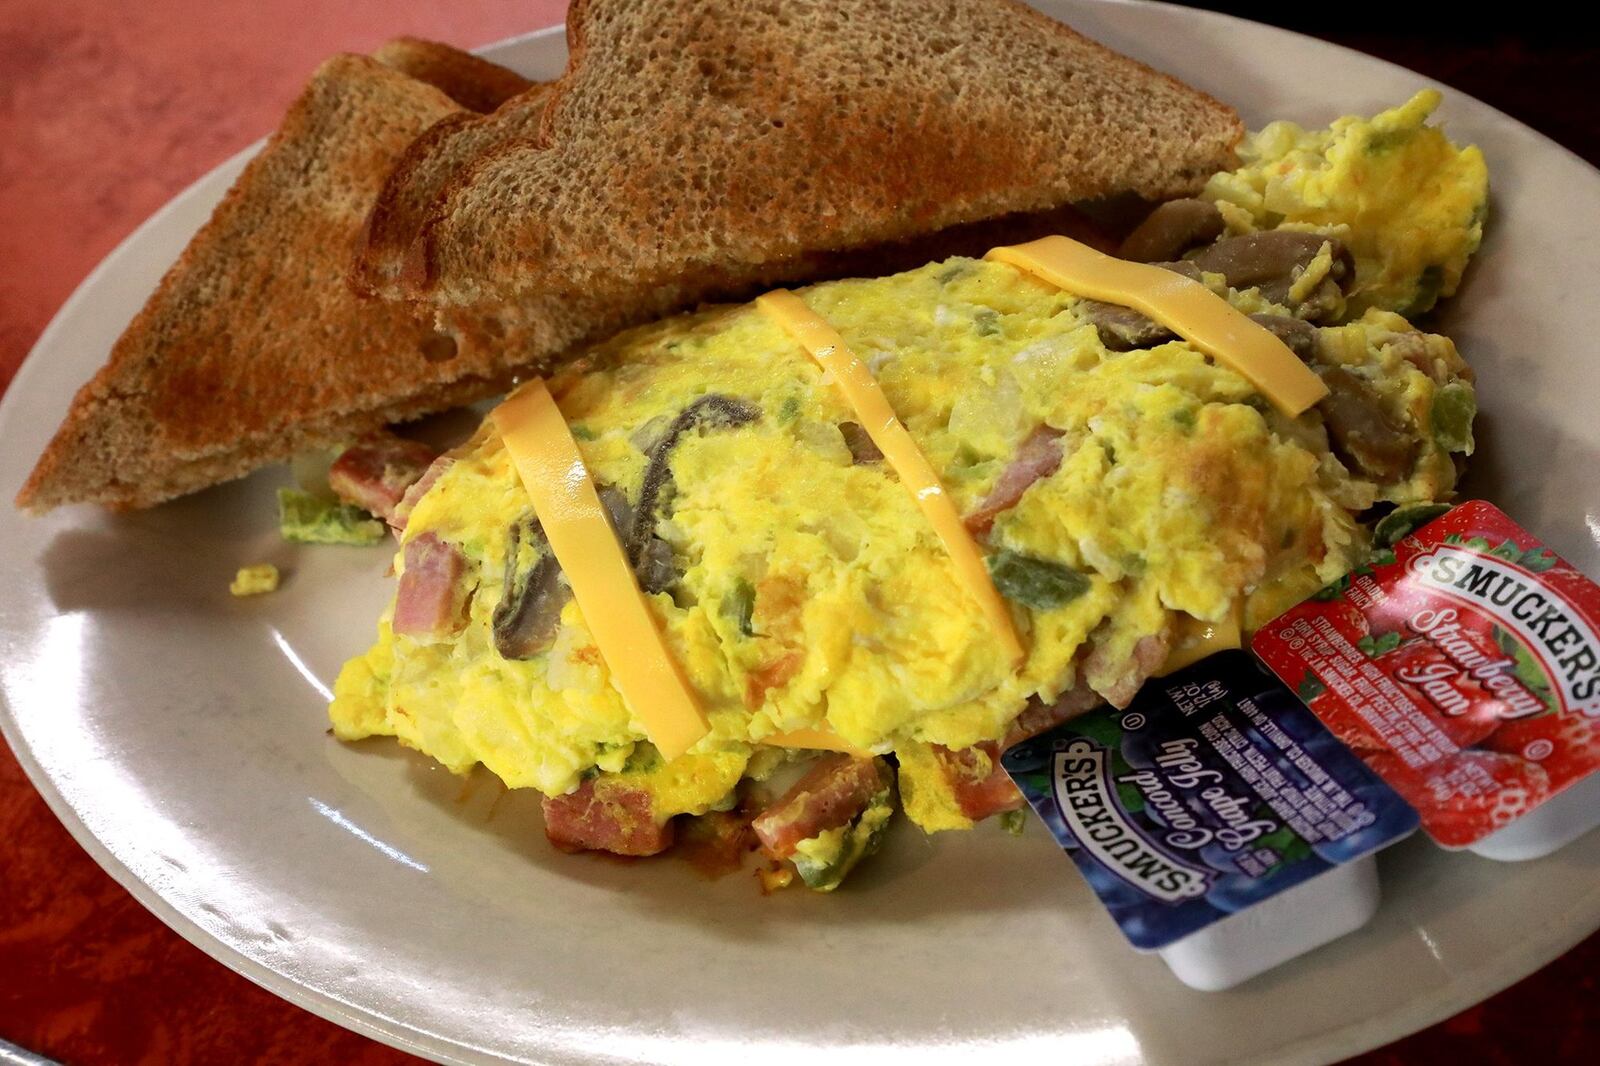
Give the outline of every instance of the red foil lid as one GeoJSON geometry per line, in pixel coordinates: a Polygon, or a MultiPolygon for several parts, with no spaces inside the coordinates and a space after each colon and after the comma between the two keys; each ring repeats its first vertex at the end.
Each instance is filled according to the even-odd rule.
{"type": "Polygon", "coordinates": [[[1443,847],[1462,848],[1517,820],[1600,765],[1600,588],[1488,502],[1466,502],[1375,554],[1370,564],[1269,623],[1252,640],[1253,651],[1310,705],[1319,718],[1419,812],[1424,829],[1443,847]]]}

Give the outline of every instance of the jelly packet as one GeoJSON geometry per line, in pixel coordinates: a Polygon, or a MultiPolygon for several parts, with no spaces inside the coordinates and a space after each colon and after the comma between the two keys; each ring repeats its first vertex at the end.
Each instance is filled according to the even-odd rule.
{"type": "Polygon", "coordinates": [[[1001,759],[1004,767],[1136,948],[1159,951],[1183,981],[1200,988],[1221,989],[1363,925],[1377,906],[1377,885],[1370,854],[1416,829],[1417,814],[1328,731],[1293,694],[1243,650],[1219,653],[1146,685],[1125,711],[1105,706],[1010,748],[1001,759]]]}
{"type": "Polygon", "coordinates": [[[1370,564],[1270,623],[1253,637],[1252,648],[1331,730],[1419,811],[1425,832],[1447,848],[1470,847],[1493,858],[1520,859],[1546,854],[1600,822],[1600,700],[1600,589],[1489,503],[1474,500],[1379,549],[1370,564]]]}

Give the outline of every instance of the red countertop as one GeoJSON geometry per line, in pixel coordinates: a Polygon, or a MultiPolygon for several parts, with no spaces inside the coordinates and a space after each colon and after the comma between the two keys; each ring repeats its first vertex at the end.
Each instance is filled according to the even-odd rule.
{"type": "MultiPolygon", "coordinates": [[[[565,0],[458,0],[452,3],[289,0],[147,0],[132,5],[94,0],[6,0],[0,11],[0,363],[2,391],[50,317],[86,273],[148,214],[220,161],[272,128],[310,69],[333,50],[369,50],[390,36],[408,33],[471,46],[559,21],[565,0]]],[[[162,925],[96,866],[56,821],[8,751],[0,745],[0,1037],[71,1064],[233,1062],[391,1064],[413,1059],[313,1016],[225,969],[162,925]]],[[[1348,17],[1360,4],[1321,25],[1306,20],[1301,28],[1401,62],[1481,97],[1555,137],[1593,162],[1600,158],[1600,114],[1590,104],[1600,48],[1575,36],[1491,34],[1435,27],[1422,16],[1388,14],[1383,32],[1343,29],[1376,22],[1348,17]]],[[[1364,1066],[1423,1063],[1496,1064],[1593,1061],[1600,1046],[1596,1002],[1599,935],[1509,990],[1432,1028],[1353,1061],[1364,1066]]]]}

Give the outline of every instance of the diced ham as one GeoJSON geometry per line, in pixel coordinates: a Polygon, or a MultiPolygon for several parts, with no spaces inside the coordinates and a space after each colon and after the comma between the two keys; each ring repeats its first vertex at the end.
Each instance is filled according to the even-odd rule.
{"type": "Polygon", "coordinates": [[[399,502],[387,517],[388,524],[397,531],[403,530],[410,515],[417,503],[453,464],[455,460],[452,456],[447,454],[439,457],[432,462],[422,476],[407,488],[399,502]]]}
{"type": "Polygon", "coordinates": [[[865,810],[873,796],[889,784],[888,766],[878,758],[859,758],[841,754],[831,754],[818,759],[809,771],[782,797],[754,820],[753,827],[765,850],[775,858],[784,859],[792,855],[798,843],[825,831],[851,822],[865,810]]]}
{"type": "Polygon", "coordinates": [[[1034,483],[1054,473],[1063,460],[1062,432],[1046,425],[1041,425],[1026,438],[989,493],[965,519],[966,526],[975,536],[986,534],[997,516],[1015,505],[1034,483]]]}
{"type": "Polygon", "coordinates": [[[999,745],[991,740],[969,748],[953,750],[937,744],[930,745],[960,810],[969,820],[980,821],[998,813],[1020,809],[1025,801],[1001,765],[999,745]]]}
{"type": "Polygon", "coordinates": [[[390,519],[409,487],[422,477],[437,455],[426,444],[398,437],[383,430],[365,436],[341,453],[329,469],[328,479],[330,487],[339,498],[384,519],[390,519]]]}
{"type": "Polygon", "coordinates": [[[657,819],[649,792],[603,774],[585,781],[572,793],[558,797],[546,797],[542,803],[547,838],[557,847],[569,852],[588,850],[631,856],[655,855],[672,845],[674,836],[672,821],[657,819]]]}
{"type": "Polygon", "coordinates": [[[1012,723],[1002,743],[1002,749],[1007,749],[1023,741],[1047,731],[1104,703],[1105,699],[1086,684],[1081,683],[1061,694],[1053,703],[1046,704],[1036,699],[1031,701],[1012,723]]]}
{"type": "Polygon", "coordinates": [[[1134,644],[1131,658],[1121,663],[1112,663],[1104,645],[1096,645],[1085,660],[1084,667],[1085,676],[1093,680],[1104,699],[1115,707],[1124,708],[1129,704],[1147,679],[1166,662],[1170,651],[1170,638],[1164,632],[1143,637],[1134,644]]]}
{"type": "Polygon", "coordinates": [[[448,635],[462,625],[462,579],[466,569],[466,560],[459,548],[429,531],[408,541],[404,550],[404,570],[400,578],[393,611],[392,628],[395,633],[421,637],[448,635]]]}

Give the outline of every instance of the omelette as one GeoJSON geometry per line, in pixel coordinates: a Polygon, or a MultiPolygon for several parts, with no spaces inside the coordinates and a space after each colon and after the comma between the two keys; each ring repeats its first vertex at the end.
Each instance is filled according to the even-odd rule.
{"type": "Polygon", "coordinates": [[[897,808],[925,832],[960,829],[1023,805],[997,762],[1003,746],[1106,701],[1126,706],[1144,680],[1226,646],[1368,559],[1374,522],[1449,500],[1472,442],[1473,376],[1451,342],[1408,321],[1454,291],[1482,233],[1488,181],[1481,156],[1426,123],[1438,94],[1424,93],[1398,109],[1315,132],[1276,122],[1242,145],[1240,169],[1212,177],[1199,198],[1159,206],[1119,253],[1184,275],[1280,341],[1327,395],[1306,412],[1289,415],[1242,372],[1132,307],[1087,298],[1003,260],[952,258],[889,277],[826,282],[797,292],[805,313],[833,329],[888,407],[982,562],[976,580],[900,455],[887,455],[842,381],[761,304],[714,307],[636,329],[581,352],[544,384],[607,523],[591,527],[633,574],[622,603],[641,603],[661,647],[602,648],[605,629],[582,611],[569,570],[595,540],[558,552],[561,516],[534,506],[525,462],[496,420],[433,464],[397,505],[399,589],[372,648],[339,674],[330,716],[341,740],[390,735],[461,774],[481,764],[511,787],[542,793],[549,837],[561,847],[649,855],[665,850],[684,821],[744,809],[769,857],[826,891],[875,848],[897,808]],[[621,681],[661,662],[666,688],[679,685],[702,719],[685,751],[663,750],[639,692],[627,699],[621,681]]]}

